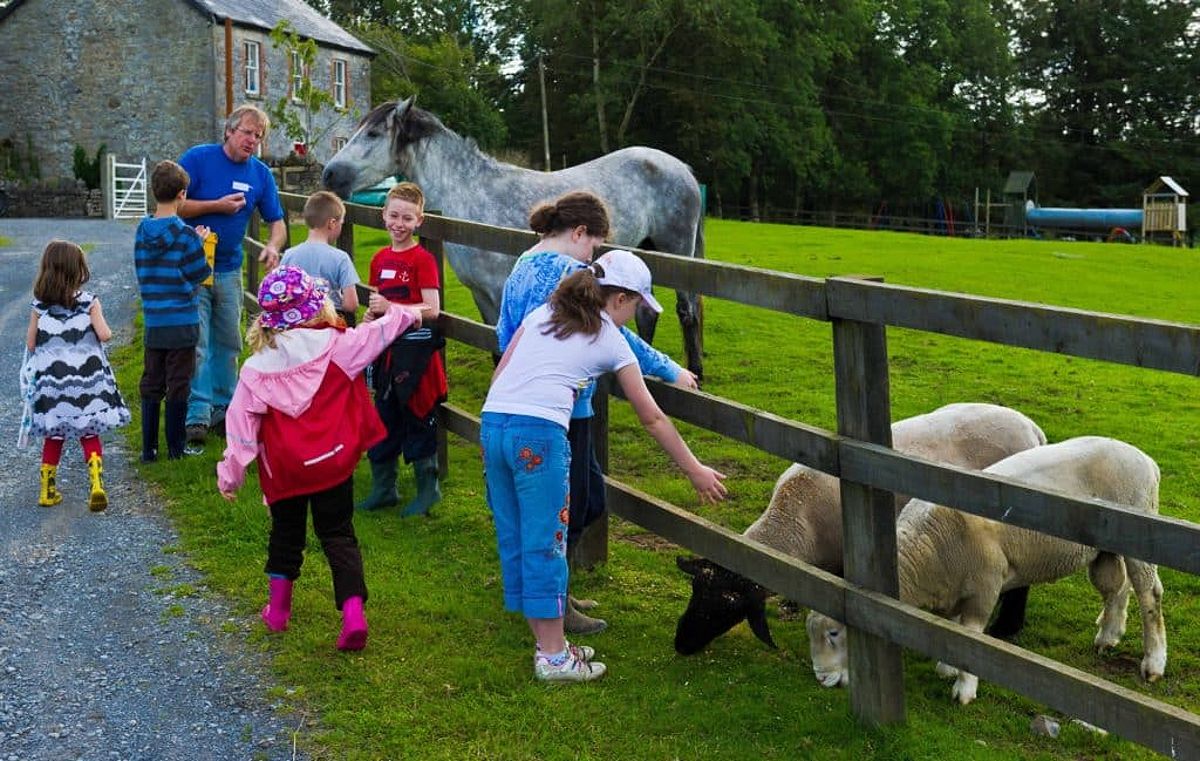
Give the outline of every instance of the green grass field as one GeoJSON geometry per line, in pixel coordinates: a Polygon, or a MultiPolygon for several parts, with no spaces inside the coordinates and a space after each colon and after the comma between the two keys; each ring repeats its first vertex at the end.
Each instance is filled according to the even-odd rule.
{"type": "MultiPolygon", "coordinates": [[[[958,708],[928,660],[913,654],[906,663],[908,724],[883,730],[864,730],[850,717],[847,691],[820,688],[812,677],[802,620],[780,620],[774,603],[768,608],[779,651],[767,650],[741,625],[697,656],[682,658],[672,650],[673,628],[691,589],[673,564],[677,549],[617,519],[608,563],[576,580],[576,592],[599,599],[610,630],[588,640],[611,670],[605,681],[589,686],[547,687],[531,679],[531,638],[522,620],[502,610],[494,541],[475,447],[452,438],[450,474],[434,518],[401,520],[395,510],[356,518],[370,589],[371,643],[361,655],[342,655],[332,648],[338,629],[327,568],[316,544],[311,542],[289,632],[269,638],[256,618],[267,588],[262,573],[267,519],[253,478],[231,506],[217,495],[213,470],[221,445],[211,442],[204,458],[141,468],[145,478],[162,490],[190,560],[206,574],[211,589],[231,600],[246,624],[234,634],[271,654],[278,681],[273,693],[294,711],[302,745],[318,759],[854,759],[1151,758],[1152,753],[1115,738],[1101,738],[1065,722],[1058,740],[1031,736],[1028,721],[1045,708],[984,681],[975,704],[958,708]]],[[[1180,321],[1198,321],[1197,252],[1159,247],[1020,241],[974,241],[708,220],[709,258],[820,277],[841,274],[883,275],[888,282],[1180,321]]],[[[1041,424],[1052,441],[1083,434],[1117,436],[1146,450],[1163,468],[1162,513],[1200,521],[1200,482],[1194,462],[1199,437],[1195,379],[903,330],[888,333],[893,417],[907,417],[953,401],[989,401],[1017,407],[1041,424]]],[[[832,429],[835,418],[830,325],[707,298],[705,390],[807,423],[832,429]]],[[[1091,645],[1100,600],[1082,575],[1033,591],[1022,646],[1194,712],[1200,707],[1196,579],[1164,568],[1165,610],[1170,648],[1166,678],[1153,686],[1139,682],[1140,627],[1134,604],[1127,635],[1115,653],[1097,657],[1091,645]]],[[[686,425],[681,428],[700,458],[729,474],[730,500],[701,510],[690,488],[620,402],[613,404],[611,471],[619,478],[739,531],[760,513],[785,462],[686,425]]],[[[491,359],[468,346],[450,346],[451,401],[477,413],[486,389],[491,359]]],[[[655,343],[676,358],[682,357],[680,334],[664,288],[659,291],[668,306],[655,343]]],[[[477,318],[467,292],[453,279],[447,287],[446,310],[477,318]]],[[[362,272],[385,234],[359,227],[357,261],[362,272]]],[[[128,399],[136,398],[137,362],[126,362],[121,381],[128,399]]],[[[357,474],[360,494],[370,481],[364,465],[357,474]]]]}

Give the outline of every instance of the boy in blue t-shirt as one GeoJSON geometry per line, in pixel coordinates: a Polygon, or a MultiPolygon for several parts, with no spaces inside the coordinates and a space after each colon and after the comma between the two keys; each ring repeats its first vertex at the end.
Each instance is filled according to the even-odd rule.
{"type": "Polygon", "coordinates": [[[160,403],[165,400],[166,436],[169,458],[174,459],[203,450],[187,448],[185,429],[190,382],[194,369],[199,331],[199,287],[212,273],[203,249],[203,240],[210,232],[203,224],[191,229],[176,213],[186,195],[189,181],[188,173],[174,161],[161,161],[153,168],[150,185],[156,202],[155,213],[140,221],[135,238],[135,268],[144,315],[144,367],[139,386],[142,417],[142,462],[157,460],[160,403]]]}
{"type": "Polygon", "coordinates": [[[315,191],[306,201],[302,215],[309,232],[306,241],[285,251],[280,264],[298,266],[325,288],[336,310],[349,327],[356,325],[356,311],[359,305],[356,286],[361,281],[348,254],[334,245],[341,233],[346,213],[345,205],[336,195],[328,191],[315,191]]]}

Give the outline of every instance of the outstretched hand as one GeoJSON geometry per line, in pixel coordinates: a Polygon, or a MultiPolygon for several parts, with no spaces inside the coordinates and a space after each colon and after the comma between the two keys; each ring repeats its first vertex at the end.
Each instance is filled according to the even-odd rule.
{"type": "Polygon", "coordinates": [[[701,464],[697,470],[688,473],[688,477],[699,496],[702,504],[715,503],[724,499],[728,491],[722,482],[726,476],[712,468],[701,464]]]}
{"type": "Polygon", "coordinates": [[[691,390],[699,390],[699,385],[696,375],[688,369],[681,369],[673,384],[678,387],[691,390]]]}

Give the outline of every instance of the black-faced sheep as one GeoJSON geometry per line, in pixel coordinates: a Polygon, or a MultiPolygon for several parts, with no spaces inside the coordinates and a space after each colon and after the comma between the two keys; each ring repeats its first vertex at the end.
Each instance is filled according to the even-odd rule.
{"type": "MultiPolygon", "coordinates": [[[[931,412],[896,422],[892,427],[893,447],[898,451],[934,461],[979,469],[1019,451],[1044,444],[1047,437],[1033,421],[1015,410],[991,404],[957,402],[931,412]]],[[[837,575],[843,574],[842,514],[838,478],[800,464],[793,464],[778,478],[769,505],[743,535],[837,575]]],[[[678,558],[678,567],[692,577],[692,597],[676,628],[675,649],[683,655],[693,654],[744,619],[761,641],[775,648],[765,618],[765,602],[770,592],[757,584],[704,558],[678,558]]],[[[1024,594],[1015,590],[1003,606],[993,631],[998,636],[1009,636],[1019,630],[1023,622],[1024,594]]],[[[909,499],[897,494],[895,509],[899,510],[909,499]]]]}
{"type": "MultiPolygon", "coordinates": [[[[1161,606],[1163,592],[1155,565],[959,511],[915,498],[902,511],[897,522],[898,562],[901,601],[957,620],[970,629],[981,632],[997,599],[1004,590],[1055,581],[1087,566],[1090,580],[1105,600],[1094,642],[1099,651],[1114,646],[1124,633],[1130,586],[1136,592],[1143,625],[1142,676],[1150,682],[1162,677],[1166,662],[1166,638],[1161,606]]],[[[1158,511],[1159,468],[1149,456],[1129,444],[1104,437],[1081,437],[1011,455],[985,470],[1035,487],[1058,491],[1080,498],[1102,499],[1154,514],[1158,511]]],[[[814,611],[807,622],[814,671],[824,684],[832,674],[834,684],[846,681],[846,641],[844,625],[814,611]]],[[[940,675],[957,676],[952,697],[964,705],[976,697],[979,678],[951,667],[939,666],[940,675]]]]}

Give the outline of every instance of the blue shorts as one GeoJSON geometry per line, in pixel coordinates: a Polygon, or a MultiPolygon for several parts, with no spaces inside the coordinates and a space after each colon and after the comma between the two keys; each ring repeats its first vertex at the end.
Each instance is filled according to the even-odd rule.
{"type": "Polygon", "coordinates": [[[568,573],[566,547],[569,516],[569,472],[570,452],[565,428],[551,421],[528,416],[486,412],[482,415],[481,438],[488,503],[493,513],[502,578],[505,608],[532,618],[554,619],[565,615],[568,573]]]}

